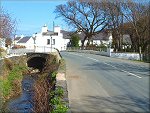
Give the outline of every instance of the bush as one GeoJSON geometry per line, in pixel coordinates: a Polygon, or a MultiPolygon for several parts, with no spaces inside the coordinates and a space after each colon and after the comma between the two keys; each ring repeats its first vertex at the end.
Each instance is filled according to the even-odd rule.
{"type": "Polygon", "coordinates": [[[24,46],[20,45],[16,45],[11,48],[14,49],[27,48],[24,46]]]}
{"type": "Polygon", "coordinates": [[[13,69],[13,64],[11,60],[6,58],[4,60],[6,68],[6,69],[11,70],[13,69]]]}
{"type": "Polygon", "coordinates": [[[68,107],[67,107],[65,102],[62,101],[63,96],[64,92],[62,88],[61,87],[57,87],[57,89],[51,92],[50,95],[52,97],[50,101],[51,106],[53,106],[53,108],[52,113],[66,113],[68,111],[68,107]]]}
{"type": "Polygon", "coordinates": [[[71,47],[79,47],[79,36],[77,35],[72,35],[71,38],[71,47]]]}

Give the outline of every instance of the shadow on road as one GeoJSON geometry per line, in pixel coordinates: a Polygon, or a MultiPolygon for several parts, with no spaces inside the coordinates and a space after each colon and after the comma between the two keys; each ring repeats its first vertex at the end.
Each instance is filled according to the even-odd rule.
{"type": "Polygon", "coordinates": [[[120,64],[122,63],[118,63],[106,62],[109,64],[116,67],[117,68],[114,68],[110,66],[103,63],[100,63],[97,62],[93,63],[84,65],[84,68],[82,69],[87,70],[106,70],[106,71],[110,70],[114,70],[115,69],[119,71],[124,70],[128,72],[131,72],[135,74],[142,75],[142,77],[149,77],[150,76],[149,71],[150,73],[150,69],[147,67],[140,67],[133,65],[125,63],[120,64]]]}
{"type": "Polygon", "coordinates": [[[149,101],[145,102],[142,98],[139,98],[135,96],[134,97],[130,95],[124,96],[126,95],[117,95],[119,96],[108,97],[92,96],[87,96],[82,99],[82,105],[76,102],[76,100],[72,101],[73,104],[71,105],[73,106],[72,109],[73,112],[108,112],[106,113],[111,112],[118,113],[122,112],[126,112],[130,113],[137,112],[141,113],[150,112],[150,106],[149,101]],[[80,106],[86,106],[85,109],[80,109],[80,106]],[[78,111],[81,110],[83,111],[78,111]]]}

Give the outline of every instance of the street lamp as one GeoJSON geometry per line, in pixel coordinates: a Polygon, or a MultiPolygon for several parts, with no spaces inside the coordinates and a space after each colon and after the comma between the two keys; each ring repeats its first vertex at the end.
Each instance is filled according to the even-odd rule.
{"type": "Polygon", "coordinates": [[[52,36],[50,34],[51,40],[51,53],[52,51],[52,36]]]}

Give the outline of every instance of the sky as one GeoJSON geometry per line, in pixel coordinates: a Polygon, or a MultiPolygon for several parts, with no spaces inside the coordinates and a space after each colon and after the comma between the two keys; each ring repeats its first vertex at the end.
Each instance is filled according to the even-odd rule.
{"type": "MultiPolygon", "coordinates": [[[[55,24],[56,25],[61,27],[61,29],[68,30],[69,30],[69,28],[64,21],[60,18],[55,19],[56,15],[54,12],[55,9],[57,5],[62,4],[64,4],[68,1],[66,0],[1,0],[0,3],[1,7],[8,13],[9,13],[12,18],[17,20],[17,29],[16,34],[19,35],[23,34],[23,35],[27,36],[31,35],[30,36],[34,33],[39,32],[41,31],[41,27],[45,25],[45,24],[47,25],[49,30],[52,30],[53,28],[53,20],[55,24]]],[[[150,1],[148,0],[134,0],[138,2],[141,1],[150,1]]]]}
{"type": "Polygon", "coordinates": [[[54,12],[55,9],[57,5],[61,4],[65,4],[66,2],[66,0],[2,0],[1,3],[1,7],[8,13],[9,13],[12,18],[17,20],[17,29],[16,34],[19,35],[24,34],[22,35],[28,36],[33,34],[34,33],[39,32],[41,31],[41,27],[45,25],[45,24],[47,25],[49,30],[52,30],[53,28],[53,20],[56,26],[57,25],[61,27],[61,29],[69,30],[68,29],[68,27],[61,18],[56,18],[55,19],[56,15],[54,12]]]}

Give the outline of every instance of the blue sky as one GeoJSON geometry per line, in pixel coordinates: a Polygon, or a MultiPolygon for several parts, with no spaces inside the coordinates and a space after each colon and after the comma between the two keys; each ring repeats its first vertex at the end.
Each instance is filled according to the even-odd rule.
{"type": "MultiPolygon", "coordinates": [[[[11,17],[16,19],[17,21],[17,30],[16,34],[20,35],[21,34],[27,35],[31,35],[36,32],[40,32],[41,31],[41,27],[46,24],[47,25],[48,25],[49,30],[52,30],[53,28],[53,20],[55,23],[55,25],[57,25],[61,26],[62,29],[68,30],[69,28],[61,18],[55,19],[56,14],[54,12],[56,6],[60,4],[65,4],[67,0],[1,0],[1,5],[5,11],[6,10],[11,16],[11,17]]],[[[134,0],[138,2],[147,1],[147,2],[150,0],[134,0]]]]}
{"type": "Polygon", "coordinates": [[[6,10],[9,13],[11,17],[16,19],[17,21],[17,30],[16,34],[20,35],[21,34],[27,35],[31,35],[36,32],[40,32],[41,31],[41,27],[46,24],[47,25],[48,25],[49,30],[52,30],[53,28],[53,20],[55,23],[55,25],[59,25],[60,26],[64,29],[68,29],[67,25],[63,22],[61,18],[55,19],[56,14],[54,12],[55,8],[57,5],[66,3],[66,1],[64,0],[42,0],[30,0],[32,1],[26,0],[2,0],[1,3],[1,5],[5,11],[6,10]]]}

